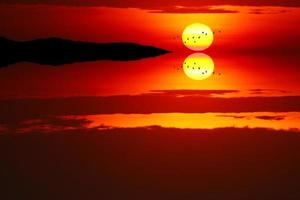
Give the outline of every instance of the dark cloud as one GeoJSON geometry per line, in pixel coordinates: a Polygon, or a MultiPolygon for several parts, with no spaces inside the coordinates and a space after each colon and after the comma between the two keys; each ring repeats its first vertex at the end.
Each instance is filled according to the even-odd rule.
{"type": "Polygon", "coordinates": [[[50,116],[46,115],[41,118],[35,119],[26,119],[23,121],[22,119],[18,120],[6,121],[6,124],[0,125],[0,133],[2,134],[6,134],[10,132],[21,133],[23,133],[34,132],[34,131],[43,133],[48,132],[58,131],[69,130],[78,130],[86,128],[86,127],[92,122],[86,119],[67,118],[55,116],[50,116]]]}
{"type": "Polygon", "coordinates": [[[281,94],[286,94],[289,92],[285,90],[269,89],[250,89],[249,92],[250,94],[255,95],[263,95],[276,93],[281,94]]]}
{"type": "Polygon", "coordinates": [[[300,96],[259,97],[243,97],[227,98],[204,96],[199,95],[193,96],[182,96],[166,94],[145,94],[133,96],[129,95],[125,95],[101,97],[75,97],[61,98],[39,99],[28,99],[6,100],[1,100],[0,105],[1,115],[5,116],[0,119],[0,123],[12,123],[15,121],[20,121],[25,119],[40,118],[46,116],[86,115],[97,114],[113,114],[117,113],[130,114],[168,113],[178,112],[179,113],[203,113],[207,112],[218,113],[260,112],[300,112],[300,96]]]}
{"type": "MultiPolygon", "coordinates": [[[[281,115],[274,116],[268,115],[263,115],[259,116],[253,116],[254,118],[264,120],[284,120],[285,118],[285,116],[281,115]]],[[[248,118],[248,119],[252,118],[251,114],[250,116],[238,115],[231,114],[229,115],[225,114],[223,115],[215,115],[218,117],[225,117],[237,119],[243,119],[248,118]]]]}
{"type": "Polygon", "coordinates": [[[25,122],[20,123],[20,128],[25,128],[34,126],[38,125],[39,126],[46,126],[51,125],[51,126],[63,128],[63,127],[78,128],[82,128],[89,124],[90,122],[89,120],[85,119],[80,119],[66,118],[50,116],[45,118],[40,119],[24,121],[25,122]]]}
{"type": "Polygon", "coordinates": [[[150,10],[153,9],[163,10],[167,10],[175,6],[198,7],[206,6],[223,5],[251,6],[279,6],[296,7],[300,6],[300,0],[265,0],[259,1],[247,0],[243,1],[231,0],[213,0],[215,1],[207,0],[198,1],[196,0],[167,0],[163,1],[159,0],[146,1],[126,0],[113,0],[115,1],[109,0],[2,0],[1,3],[4,4],[40,4],[59,5],[82,6],[99,6],[114,7],[125,8],[132,7],[150,10]]]}
{"type": "Polygon", "coordinates": [[[276,91],[284,93],[288,92],[285,90],[271,89],[249,89],[249,91],[256,92],[268,92],[272,91],[270,92],[276,91]]]}
{"type": "Polygon", "coordinates": [[[246,116],[238,115],[215,115],[218,117],[225,117],[237,119],[242,119],[246,118],[246,116]]]}
{"type": "Polygon", "coordinates": [[[154,13],[179,13],[184,14],[184,13],[188,14],[193,13],[236,13],[239,11],[235,10],[231,10],[220,8],[202,7],[195,7],[197,8],[189,7],[170,7],[172,8],[167,8],[162,10],[152,11],[149,12],[154,13]]]}
{"type": "Polygon", "coordinates": [[[219,95],[223,95],[233,93],[237,93],[240,91],[238,90],[152,90],[148,93],[145,94],[148,95],[160,95],[183,96],[204,96],[219,95]]]}
{"type": "Polygon", "coordinates": [[[285,119],[285,116],[269,116],[263,115],[265,116],[257,116],[254,118],[265,120],[281,120],[285,119]]]}
{"type": "Polygon", "coordinates": [[[274,10],[264,9],[254,8],[256,9],[252,9],[247,13],[252,14],[279,14],[288,12],[288,10],[274,10]]]}

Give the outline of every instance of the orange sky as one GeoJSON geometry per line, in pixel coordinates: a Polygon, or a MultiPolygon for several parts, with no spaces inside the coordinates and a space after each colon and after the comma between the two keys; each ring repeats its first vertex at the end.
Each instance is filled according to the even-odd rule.
{"type": "Polygon", "coordinates": [[[127,94],[143,93],[154,89],[236,89],[240,90],[255,89],[272,89],[285,90],[289,92],[299,93],[299,75],[298,71],[299,39],[300,31],[298,27],[300,16],[300,9],[284,7],[253,7],[225,6],[213,7],[218,9],[235,10],[239,13],[173,14],[162,13],[132,8],[78,7],[35,5],[0,5],[0,36],[23,40],[54,36],[85,41],[106,42],[120,41],[133,42],[151,45],[172,50],[173,54],[157,58],[131,62],[109,62],[105,61],[67,65],[62,68],[53,68],[41,67],[37,65],[20,63],[15,66],[0,71],[1,98],[15,96],[19,97],[30,96],[71,96],[127,94]],[[216,32],[214,43],[206,52],[214,60],[216,73],[221,73],[201,82],[194,81],[185,76],[180,68],[184,59],[193,52],[185,48],[179,38],[184,28],[195,21],[207,24],[216,32]]]}
{"type": "Polygon", "coordinates": [[[5,5],[0,5],[0,35],[18,39],[30,39],[40,37],[58,36],[75,39],[94,41],[129,41],[160,46],[171,49],[182,48],[181,41],[178,41],[173,37],[180,36],[184,28],[188,25],[195,22],[201,22],[207,24],[215,31],[221,30],[221,33],[216,33],[213,49],[223,48],[230,49],[234,48],[271,47],[291,48],[295,45],[299,45],[297,38],[300,33],[300,29],[298,28],[300,10],[296,8],[274,7],[251,7],[223,6],[215,7],[219,9],[235,10],[239,13],[174,14],[156,13],[147,10],[120,8],[83,7],[46,6],[38,5],[31,6],[17,5],[9,6],[5,5]],[[257,9],[262,9],[263,14],[251,14],[257,9]]]}
{"type": "MultiPolygon", "coordinates": [[[[214,61],[216,74],[205,80],[201,81],[196,81],[189,78],[185,75],[181,67],[186,55],[179,54],[170,54],[165,56],[138,61],[124,62],[113,62],[105,61],[73,64],[60,67],[54,67],[40,66],[35,64],[21,63],[0,70],[0,98],[25,97],[77,96],[97,96],[123,94],[134,94],[145,93],[151,90],[166,90],[191,89],[197,90],[206,89],[234,89],[238,90],[261,89],[272,89],[285,91],[287,93],[279,93],[283,95],[300,94],[299,85],[300,78],[297,58],[290,58],[288,62],[285,56],[270,57],[268,56],[229,56],[211,55],[214,61]]],[[[277,91],[270,91],[270,95],[278,95],[277,91]]]]}
{"type": "MultiPolygon", "coordinates": [[[[173,199],[272,199],[290,199],[299,195],[300,159],[299,149],[300,137],[300,0],[74,0],[0,0],[0,42],[5,44],[1,49],[7,50],[3,57],[6,62],[0,64],[0,187],[4,189],[4,196],[15,197],[27,196],[48,199],[102,199],[173,199]],[[67,42],[63,40],[47,40],[40,42],[16,43],[3,39],[4,37],[15,40],[31,40],[50,37],[102,43],[117,42],[137,43],[157,47],[151,48],[130,44],[115,44],[106,46],[119,48],[117,58],[126,58],[120,49],[125,46],[134,49],[149,49],[153,52],[164,52],[164,55],[131,61],[100,60],[88,62],[78,62],[64,65],[38,64],[40,60],[50,55],[46,63],[56,63],[56,54],[65,62],[72,62],[73,54],[88,60],[90,55],[81,48],[86,46],[104,53],[102,56],[92,51],[93,58],[112,54],[116,51],[104,52],[103,45],[67,42]],[[184,46],[181,40],[183,28],[193,23],[202,23],[207,25],[215,32],[213,46],[201,52],[207,63],[198,60],[184,61],[194,52],[184,46]],[[16,57],[25,60],[40,49],[44,52],[37,58],[4,66],[16,57]],[[204,80],[193,80],[194,76],[188,77],[183,68],[189,68],[189,75],[213,74],[204,80]],[[66,44],[70,44],[69,48],[62,48],[58,54],[52,52],[66,44]],[[57,41],[49,51],[44,47],[53,41],[57,41]],[[70,48],[72,44],[79,47],[79,52],[70,48]]],[[[203,39],[193,35],[191,40],[196,44],[195,39],[203,39]]],[[[129,49],[126,55],[135,56],[129,49]]]]}

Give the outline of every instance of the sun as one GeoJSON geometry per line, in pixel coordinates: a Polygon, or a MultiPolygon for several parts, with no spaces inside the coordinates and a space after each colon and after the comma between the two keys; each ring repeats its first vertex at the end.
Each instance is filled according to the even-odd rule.
{"type": "Polygon", "coordinates": [[[195,51],[201,51],[206,49],[210,47],[213,42],[214,38],[213,31],[206,25],[200,23],[196,23],[190,25],[185,28],[182,34],[182,40],[184,45],[188,48],[195,51]]]}
{"type": "Polygon", "coordinates": [[[186,58],[183,64],[183,69],[185,74],[190,78],[194,80],[202,80],[206,79],[212,75],[214,71],[214,63],[212,59],[212,58],[205,54],[201,53],[194,53],[186,58]]]}

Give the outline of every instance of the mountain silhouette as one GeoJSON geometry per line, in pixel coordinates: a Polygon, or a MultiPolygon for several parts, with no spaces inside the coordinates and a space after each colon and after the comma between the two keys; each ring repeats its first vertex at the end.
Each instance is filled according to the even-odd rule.
{"type": "Polygon", "coordinates": [[[55,66],[80,62],[102,60],[125,61],[137,60],[150,57],[153,57],[169,53],[169,51],[151,46],[145,46],[140,44],[120,42],[112,43],[95,43],[69,40],[58,38],[49,38],[26,41],[15,41],[2,37],[0,40],[0,49],[1,53],[0,62],[0,67],[4,67],[19,62],[28,62],[46,65],[51,65],[55,66]]]}

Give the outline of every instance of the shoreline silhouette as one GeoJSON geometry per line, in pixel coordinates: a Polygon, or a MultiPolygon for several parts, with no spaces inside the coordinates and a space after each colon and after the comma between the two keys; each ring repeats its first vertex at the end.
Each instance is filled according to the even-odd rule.
{"type": "Polygon", "coordinates": [[[48,38],[25,41],[16,41],[1,37],[0,40],[0,49],[2,53],[0,60],[0,68],[5,67],[20,62],[29,62],[44,65],[51,65],[55,66],[80,62],[84,62],[101,60],[122,61],[130,61],[153,57],[170,53],[170,51],[151,46],[147,46],[139,44],[123,42],[103,43],[84,42],[58,38],[48,38]]]}

